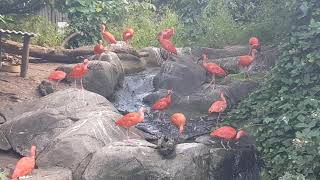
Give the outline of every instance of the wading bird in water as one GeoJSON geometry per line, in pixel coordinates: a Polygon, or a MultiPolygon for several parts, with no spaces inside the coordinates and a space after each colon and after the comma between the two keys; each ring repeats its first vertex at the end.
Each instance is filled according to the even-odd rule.
{"type": "Polygon", "coordinates": [[[108,42],[110,44],[116,44],[117,42],[115,38],[110,32],[106,31],[106,26],[102,24],[101,27],[100,32],[101,30],[101,34],[104,40],[108,42]]]}
{"type": "Polygon", "coordinates": [[[88,67],[89,61],[88,59],[84,59],[83,63],[74,65],[72,69],[70,74],[69,75],[70,77],[75,79],[75,89],[76,87],[76,78],[80,78],[81,88],[83,91],[83,82],[82,80],[84,76],[85,76],[88,71],[88,67]]]}
{"type": "Polygon", "coordinates": [[[206,71],[210,73],[211,75],[212,73],[212,80],[209,85],[208,87],[210,87],[213,82],[214,84],[214,86],[213,90],[215,87],[215,82],[216,76],[221,77],[227,76],[226,75],[226,71],[218,65],[219,64],[213,63],[208,61],[208,58],[206,54],[203,54],[202,57],[203,61],[202,65],[206,71]]]}
{"type": "Polygon", "coordinates": [[[214,102],[213,103],[209,109],[208,110],[209,113],[219,113],[218,116],[216,124],[216,126],[218,126],[220,115],[220,113],[224,112],[226,110],[227,106],[227,102],[224,96],[224,93],[222,92],[221,91],[220,96],[221,100],[218,100],[214,102]]]}
{"type": "Polygon", "coordinates": [[[245,131],[241,130],[237,132],[238,131],[234,128],[230,126],[223,126],[213,131],[210,135],[213,137],[215,137],[221,139],[221,141],[220,141],[223,148],[226,149],[226,148],[223,143],[223,141],[227,141],[227,145],[231,150],[230,144],[229,146],[229,141],[236,140],[234,141],[238,141],[241,137],[247,136],[247,133],[245,131]]]}
{"type": "Polygon", "coordinates": [[[139,111],[137,112],[132,112],[127,114],[115,122],[115,123],[117,126],[121,126],[127,128],[127,139],[129,139],[129,131],[130,127],[134,126],[144,121],[144,113],[148,111],[147,110],[145,107],[140,107],[139,111]]]}
{"type": "Polygon", "coordinates": [[[133,38],[134,34],[135,34],[133,29],[131,28],[126,28],[123,33],[122,38],[123,36],[123,41],[127,43],[128,45],[129,40],[131,40],[133,38]]]}
{"type": "Polygon", "coordinates": [[[54,71],[49,75],[48,80],[54,81],[58,82],[56,83],[56,87],[58,87],[59,82],[65,78],[66,77],[66,73],[62,71],[56,70],[54,71]]]}
{"type": "Polygon", "coordinates": [[[102,40],[99,40],[99,42],[94,48],[94,54],[101,54],[106,51],[106,50],[102,43],[102,40]]]}
{"type": "Polygon", "coordinates": [[[256,51],[256,49],[252,49],[252,55],[248,55],[240,56],[239,59],[238,63],[240,67],[246,68],[245,69],[247,76],[248,78],[249,76],[249,72],[248,74],[249,67],[256,58],[257,49],[256,51]]]}
{"type": "Polygon", "coordinates": [[[171,104],[172,102],[172,98],[171,98],[173,91],[168,89],[167,94],[165,97],[161,98],[153,104],[152,108],[150,109],[153,110],[157,110],[161,111],[159,113],[159,118],[162,120],[161,114],[165,115],[163,111],[168,108],[171,104]]]}
{"type": "Polygon", "coordinates": [[[12,175],[12,180],[18,180],[19,177],[24,176],[25,176],[31,173],[35,167],[35,160],[36,150],[36,146],[32,145],[32,146],[30,150],[30,156],[21,158],[17,163],[12,175]]]}
{"type": "Polygon", "coordinates": [[[171,122],[179,129],[179,133],[182,134],[183,134],[185,125],[186,123],[186,116],[185,118],[184,114],[180,113],[176,113],[172,115],[171,118],[171,122]]]}

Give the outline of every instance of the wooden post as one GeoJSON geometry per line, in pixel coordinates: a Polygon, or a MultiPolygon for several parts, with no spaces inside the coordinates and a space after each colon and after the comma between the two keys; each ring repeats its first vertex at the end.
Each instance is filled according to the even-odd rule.
{"type": "MultiPolygon", "coordinates": [[[[0,63],[2,63],[2,33],[0,33],[0,63]]],[[[0,65],[0,67],[1,67],[1,66],[0,65]]]]}
{"type": "Polygon", "coordinates": [[[30,36],[26,35],[24,35],[23,47],[22,54],[22,60],[20,76],[22,77],[26,77],[27,75],[28,68],[29,62],[29,48],[30,36]]]}

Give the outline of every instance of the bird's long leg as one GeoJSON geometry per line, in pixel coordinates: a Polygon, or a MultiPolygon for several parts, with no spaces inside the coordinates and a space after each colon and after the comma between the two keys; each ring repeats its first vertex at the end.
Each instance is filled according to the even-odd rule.
{"type": "Polygon", "coordinates": [[[74,85],[75,90],[77,88],[76,84],[76,80],[75,78],[74,85]]]}
{"type": "Polygon", "coordinates": [[[129,141],[129,128],[127,128],[127,141],[129,141]]]}
{"type": "Polygon", "coordinates": [[[84,94],[83,81],[81,76],[80,80],[81,86],[81,91],[82,99],[84,102],[84,94]]]}
{"type": "Polygon", "coordinates": [[[219,124],[220,112],[218,113],[218,117],[216,121],[216,126],[220,125],[219,124]]]}
{"type": "Polygon", "coordinates": [[[224,145],[222,140],[220,141],[223,148],[226,149],[226,147],[224,145]]]}
{"type": "Polygon", "coordinates": [[[229,149],[232,149],[229,144],[229,141],[227,141],[227,145],[229,149]]]}
{"type": "Polygon", "coordinates": [[[214,83],[214,85],[213,89],[215,89],[215,76],[216,75],[212,74],[212,79],[207,88],[205,89],[207,89],[212,85],[210,84],[214,83]]]}

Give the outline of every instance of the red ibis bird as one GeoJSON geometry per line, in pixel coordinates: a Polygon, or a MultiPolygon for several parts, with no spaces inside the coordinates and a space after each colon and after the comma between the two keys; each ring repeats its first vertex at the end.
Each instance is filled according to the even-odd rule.
{"type": "Polygon", "coordinates": [[[209,113],[218,113],[217,124],[218,126],[219,121],[220,113],[224,112],[226,110],[227,106],[227,102],[224,96],[224,93],[222,92],[221,91],[220,96],[221,100],[216,100],[218,101],[213,102],[211,106],[208,110],[209,113]]]}
{"type": "Polygon", "coordinates": [[[94,48],[94,54],[101,54],[106,51],[106,50],[102,43],[102,40],[99,40],[99,42],[94,48]]]}
{"type": "Polygon", "coordinates": [[[214,85],[215,87],[215,82],[216,76],[221,77],[226,76],[226,71],[217,64],[216,63],[208,62],[208,58],[206,54],[203,54],[202,57],[203,57],[203,61],[202,65],[206,71],[210,73],[211,75],[212,73],[212,80],[209,85],[209,87],[208,85],[209,88],[213,81],[214,85]]]}
{"type": "Polygon", "coordinates": [[[59,82],[65,78],[66,77],[66,73],[62,71],[56,70],[54,71],[49,75],[48,80],[55,81],[57,82],[56,87],[58,86],[59,82]]]}
{"type": "Polygon", "coordinates": [[[170,40],[175,34],[175,29],[173,28],[167,28],[165,29],[159,33],[158,34],[158,39],[161,39],[159,38],[170,40]]]}
{"type": "Polygon", "coordinates": [[[246,69],[247,75],[249,77],[248,71],[249,67],[256,58],[257,49],[256,51],[256,49],[252,49],[252,55],[248,55],[240,56],[239,59],[238,63],[240,67],[242,67],[246,69]]]}
{"type": "Polygon", "coordinates": [[[183,113],[176,113],[172,115],[171,118],[171,122],[179,129],[179,133],[182,134],[184,132],[184,128],[186,123],[186,118],[183,113]]]}
{"type": "Polygon", "coordinates": [[[25,176],[31,173],[35,167],[35,160],[36,150],[36,146],[32,145],[30,151],[30,155],[28,157],[24,157],[19,160],[16,165],[11,178],[13,179],[11,180],[18,180],[19,177],[24,176],[25,176]]]}
{"type": "Polygon", "coordinates": [[[223,126],[213,131],[210,135],[213,137],[219,138],[222,140],[220,141],[223,148],[226,149],[223,143],[223,141],[227,141],[227,145],[231,150],[230,144],[229,146],[229,141],[235,140],[236,141],[240,139],[242,137],[247,136],[247,133],[245,131],[241,130],[237,132],[238,131],[234,128],[230,126],[223,126]]]}
{"type": "Polygon", "coordinates": [[[157,110],[161,111],[159,113],[159,118],[162,119],[161,116],[161,112],[163,113],[164,110],[168,108],[171,104],[172,103],[172,99],[171,96],[173,92],[172,90],[168,90],[167,93],[167,95],[165,97],[161,98],[153,104],[152,108],[150,109],[153,110],[157,110]]]}
{"type": "Polygon", "coordinates": [[[101,27],[100,32],[101,30],[101,34],[104,40],[108,42],[110,44],[116,44],[117,42],[115,38],[110,32],[106,31],[106,26],[102,24],[101,27]]]}
{"type": "Polygon", "coordinates": [[[127,44],[129,40],[132,39],[135,33],[133,29],[131,28],[126,28],[123,33],[122,38],[123,36],[123,42],[124,40],[127,44]]]}
{"type": "Polygon", "coordinates": [[[127,128],[127,139],[130,137],[128,136],[130,127],[134,126],[144,121],[144,113],[147,112],[147,109],[141,106],[138,112],[132,112],[127,114],[121,118],[116,121],[115,123],[117,126],[121,126],[127,128]]]}
{"type": "Polygon", "coordinates": [[[176,54],[177,54],[177,50],[174,44],[169,40],[161,38],[159,38],[159,42],[162,48],[169,52],[169,53],[176,54]]]}
{"type": "Polygon", "coordinates": [[[83,85],[82,80],[85,75],[88,71],[88,67],[89,61],[88,59],[84,59],[83,63],[74,65],[72,69],[70,74],[69,75],[70,77],[75,79],[75,88],[76,86],[76,78],[80,78],[81,88],[82,89],[83,89],[83,85]]]}
{"type": "Polygon", "coordinates": [[[255,50],[260,51],[261,48],[259,39],[256,37],[251,37],[249,40],[249,44],[251,47],[248,55],[250,55],[252,53],[252,49],[257,49],[255,50]]]}

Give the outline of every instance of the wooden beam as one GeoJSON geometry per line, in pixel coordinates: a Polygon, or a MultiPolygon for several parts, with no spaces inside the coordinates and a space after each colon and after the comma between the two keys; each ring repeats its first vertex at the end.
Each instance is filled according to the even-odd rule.
{"type": "Polygon", "coordinates": [[[23,46],[22,53],[22,60],[20,76],[25,78],[27,75],[28,68],[29,62],[29,48],[30,36],[24,36],[23,46]]]}

